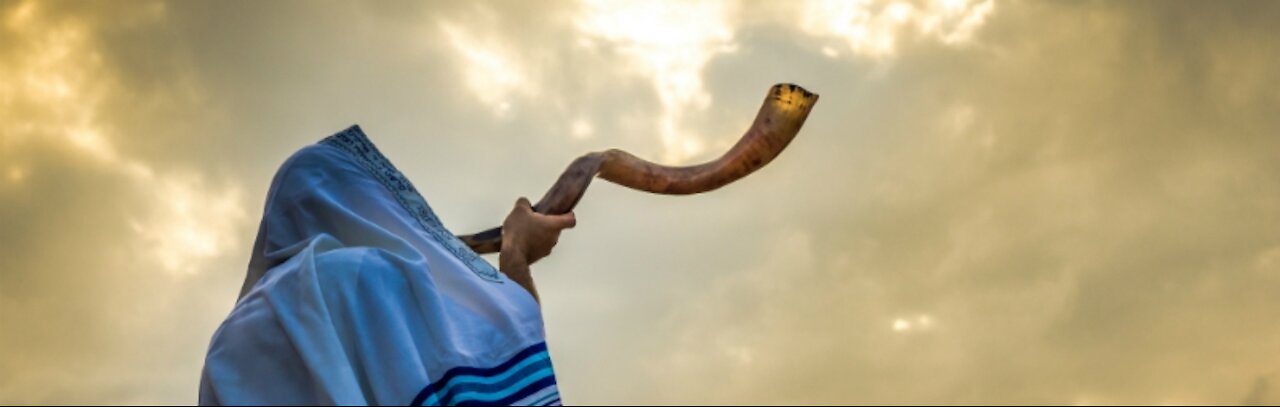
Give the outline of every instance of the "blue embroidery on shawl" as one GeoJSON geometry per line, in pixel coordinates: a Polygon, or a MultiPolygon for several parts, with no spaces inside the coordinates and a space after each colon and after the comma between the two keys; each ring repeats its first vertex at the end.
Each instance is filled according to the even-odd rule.
{"type": "Polygon", "coordinates": [[[392,192],[392,194],[404,209],[410,213],[430,236],[454,255],[477,275],[486,280],[501,283],[501,276],[496,269],[447,230],[409,180],[385,158],[363,132],[357,124],[320,141],[321,143],[336,147],[352,155],[365,169],[371,175],[392,192]]]}

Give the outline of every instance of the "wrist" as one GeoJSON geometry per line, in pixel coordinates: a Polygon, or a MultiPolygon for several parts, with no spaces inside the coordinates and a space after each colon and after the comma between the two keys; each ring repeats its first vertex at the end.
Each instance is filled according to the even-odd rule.
{"type": "Polygon", "coordinates": [[[499,261],[501,268],[505,268],[508,266],[527,265],[527,256],[518,244],[510,243],[510,244],[504,241],[499,254],[499,261]]]}
{"type": "Polygon", "coordinates": [[[528,262],[525,254],[520,245],[514,244],[508,245],[505,240],[499,256],[499,270],[504,274],[512,281],[518,284],[531,294],[536,302],[540,302],[538,294],[533,282],[528,262]]]}

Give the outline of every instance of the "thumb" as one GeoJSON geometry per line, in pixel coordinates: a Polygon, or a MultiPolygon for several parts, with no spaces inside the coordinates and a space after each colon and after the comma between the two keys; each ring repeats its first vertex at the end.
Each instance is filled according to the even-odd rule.
{"type": "Polygon", "coordinates": [[[532,212],[531,202],[525,197],[519,197],[515,204],[515,209],[519,210],[532,212]]]}
{"type": "Polygon", "coordinates": [[[559,229],[569,229],[576,226],[576,217],[572,211],[561,215],[546,215],[550,225],[559,229]]]}

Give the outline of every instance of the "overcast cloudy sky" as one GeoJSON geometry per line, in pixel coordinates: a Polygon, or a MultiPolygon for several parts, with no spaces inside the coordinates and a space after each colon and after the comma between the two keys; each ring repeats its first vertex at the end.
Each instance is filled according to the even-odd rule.
{"type": "Polygon", "coordinates": [[[358,122],[413,181],[455,233],[495,226],[518,195],[539,196],[573,157],[613,146],[669,164],[711,159],[739,137],[772,83],[794,82],[823,95],[800,136],[776,162],[750,178],[711,194],[681,198],[650,196],[599,183],[578,208],[579,225],[536,270],[563,396],[568,403],[1280,403],[1280,74],[1280,1],[1155,1],[1055,2],[972,0],[918,1],[474,2],[64,2],[0,0],[0,403],[193,403],[207,341],[235,300],[273,170],[296,149],[358,122]]]}

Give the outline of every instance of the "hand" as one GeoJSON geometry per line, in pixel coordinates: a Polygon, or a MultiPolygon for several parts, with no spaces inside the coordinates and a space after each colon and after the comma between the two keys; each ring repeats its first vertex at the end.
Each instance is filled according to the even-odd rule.
{"type": "Polygon", "coordinates": [[[516,202],[515,206],[503,223],[501,256],[513,260],[522,260],[527,264],[532,264],[550,254],[555,245],[562,230],[572,228],[576,225],[576,218],[572,212],[561,215],[545,215],[534,212],[530,203],[526,198],[521,197],[516,202]]]}

